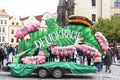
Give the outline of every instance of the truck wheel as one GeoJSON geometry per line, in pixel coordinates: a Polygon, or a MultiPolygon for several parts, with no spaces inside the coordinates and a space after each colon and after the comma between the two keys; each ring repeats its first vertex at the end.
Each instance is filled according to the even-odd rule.
{"type": "Polygon", "coordinates": [[[54,69],[53,68],[52,75],[54,78],[61,78],[64,74],[63,69],[58,67],[54,69]]]}
{"type": "Polygon", "coordinates": [[[39,68],[38,71],[37,75],[38,73],[38,77],[44,78],[48,76],[48,70],[45,68],[39,68]]]}

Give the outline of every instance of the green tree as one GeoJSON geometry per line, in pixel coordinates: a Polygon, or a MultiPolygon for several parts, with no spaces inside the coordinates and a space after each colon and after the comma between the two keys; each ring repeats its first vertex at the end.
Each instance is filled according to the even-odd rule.
{"type": "Polygon", "coordinates": [[[116,16],[111,16],[111,18],[110,19],[104,18],[100,18],[99,17],[98,22],[94,23],[96,24],[91,28],[92,30],[93,35],[95,32],[102,32],[103,34],[107,39],[109,43],[114,42],[120,42],[120,17],[116,16]]]}

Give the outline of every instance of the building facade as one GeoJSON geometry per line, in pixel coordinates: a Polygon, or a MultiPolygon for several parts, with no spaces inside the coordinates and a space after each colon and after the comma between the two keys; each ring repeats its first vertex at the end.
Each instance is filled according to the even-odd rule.
{"type": "Polygon", "coordinates": [[[20,16],[15,15],[15,16],[10,17],[9,20],[9,44],[12,44],[13,46],[17,45],[19,40],[16,38],[15,37],[16,30],[22,26],[23,24],[24,23],[20,20],[20,16]]]}
{"type": "MultiPolygon", "coordinates": [[[[32,21],[39,21],[40,23],[42,16],[41,15],[35,16],[32,15],[27,17],[21,18],[19,16],[15,15],[15,16],[10,17],[9,22],[9,44],[12,44],[12,46],[15,46],[19,43],[17,42],[21,39],[17,39],[15,36],[16,32],[16,30],[25,24],[26,24],[32,21]]],[[[29,35],[26,35],[24,39],[27,40],[31,39],[30,38],[29,35]]]]}
{"type": "Polygon", "coordinates": [[[2,10],[0,10],[0,43],[9,43],[9,16],[4,9],[2,10]]]}
{"type": "Polygon", "coordinates": [[[120,0],[111,0],[111,8],[110,15],[120,16],[120,0]]]}
{"type": "Polygon", "coordinates": [[[111,7],[111,0],[75,0],[75,14],[78,15],[85,16],[89,18],[91,20],[95,22],[96,22],[99,17],[106,18],[110,18],[111,14],[110,15],[111,9],[110,5],[111,7]]]}

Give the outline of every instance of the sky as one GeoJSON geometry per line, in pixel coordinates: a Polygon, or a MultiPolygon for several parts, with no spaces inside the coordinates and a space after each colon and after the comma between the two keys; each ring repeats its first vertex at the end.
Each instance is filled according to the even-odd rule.
{"type": "Polygon", "coordinates": [[[52,13],[51,14],[56,12],[57,11],[57,7],[58,3],[59,0],[0,0],[0,10],[5,9],[5,10],[8,14],[9,15],[11,16],[16,15],[23,17],[33,15],[40,15],[46,12],[52,13]]]}

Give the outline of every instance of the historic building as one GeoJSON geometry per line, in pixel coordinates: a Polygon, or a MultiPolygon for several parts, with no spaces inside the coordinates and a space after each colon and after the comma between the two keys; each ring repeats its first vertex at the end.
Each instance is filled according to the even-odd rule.
{"type": "Polygon", "coordinates": [[[9,43],[9,16],[4,9],[2,10],[0,10],[0,43],[9,43]]]}
{"type": "Polygon", "coordinates": [[[75,0],[75,14],[88,17],[90,19],[95,22],[96,22],[99,17],[106,18],[110,18],[110,7],[111,9],[110,5],[110,1],[112,0],[75,0]]]}
{"type": "MultiPolygon", "coordinates": [[[[15,16],[10,17],[9,22],[9,44],[12,44],[13,46],[17,45],[19,40],[16,38],[15,37],[16,30],[25,24],[26,24],[32,21],[37,21],[41,22],[42,18],[42,15],[34,16],[30,16],[22,18],[18,16],[15,15],[15,16]]],[[[28,34],[26,37],[25,35],[25,40],[30,40],[28,39],[30,38],[28,34]]]]}
{"type": "Polygon", "coordinates": [[[78,15],[86,16],[90,19],[95,22],[97,21],[99,17],[105,18],[109,18],[113,15],[120,16],[120,0],[75,0],[75,14],[78,15]]]}
{"type": "Polygon", "coordinates": [[[58,8],[57,11],[58,24],[60,25],[64,25],[63,26],[67,24],[68,23],[64,23],[67,22],[68,17],[73,14],[76,15],[86,16],[87,17],[94,22],[96,22],[97,21],[99,17],[105,18],[109,18],[113,15],[120,16],[120,0],[59,0],[57,8],[58,8]]]}
{"type": "Polygon", "coordinates": [[[120,16],[120,0],[111,0],[110,3],[111,1],[110,6],[111,4],[110,15],[120,16]]]}
{"type": "Polygon", "coordinates": [[[9,18],[9,44],[16,45],[17,45],[19,40],[16,38],[15,37],[16,30],[22,26],[23,24],[21,20],[20,16],[14,15],[16,16],[13,16],[9,18]]]}

